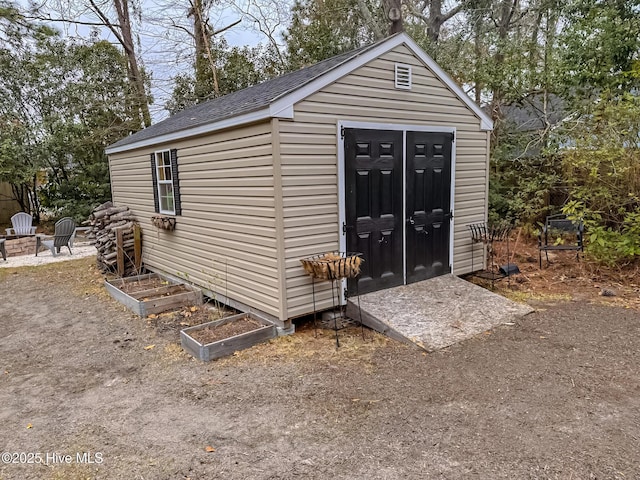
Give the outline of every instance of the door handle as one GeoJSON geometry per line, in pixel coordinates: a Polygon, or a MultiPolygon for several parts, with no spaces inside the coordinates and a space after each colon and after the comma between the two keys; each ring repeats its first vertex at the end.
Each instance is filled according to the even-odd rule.
{"type": "Polygon", "coordinates": [[[409,224],[414,225],[415,225],[415,221],[413,217],[414,216],[410,216],[408,220],[409,224]]]}

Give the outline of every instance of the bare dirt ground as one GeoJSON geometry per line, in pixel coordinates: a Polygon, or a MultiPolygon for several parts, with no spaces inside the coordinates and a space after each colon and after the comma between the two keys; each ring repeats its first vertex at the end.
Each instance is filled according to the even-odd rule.
{"type": "MultiPolygon", "coordinates": [[[[542,256],[542,270],[539,266],[537,243],[535,240],[520,238],[515,246],[513,237],[511,243],[511,252],[515,249],[516,253],[510,253],[509,262],[515,263],[521,271],[521,275],[516,275],[510,282],[502,281],[495,284],[496,291],[508,297],[518,300],[530,300],[534,298],[564,300],[575,302],[591,302],[640,309],[640,264],[621,267],[604,267],[590,260],[581,253],[578,262],[574,252],[549,253],[549,262],[542,256]]],[[[501,243],[496,246],[496,265],[504,265],[507,261],[505,244],[501,243]]],[[[490,287],[489,283],[483,282],[486,286],[490,287]]]]}
{"type": "Polygon", "coordinates": [[[26,268],[0,270],[0,359],[0,444],[3,454],[0,469],[1,479],[355,479],[640,479],[640,315],[632,286],[616,287],[617,279],[589,278],[581,289],[571,285],[573,278],[555,264],[541,273],[519,257],[524,274],[511,290],[502,282],[496,287],[533,304],[538,311],[517,321],[430,355],[369,332],[363,342],[358,328],[342,332],[342,347],[336,351],[333,332],[321,331],[316,339],[312,327],[301,326],[296,333],[207,364],[190,359],[179,347],[178,329],[160,328],[157,319],[138,319],[108,297],[90,259],[26,268]],[[616,297],[598,296],[601,287],[618,289],[616,297]]]}

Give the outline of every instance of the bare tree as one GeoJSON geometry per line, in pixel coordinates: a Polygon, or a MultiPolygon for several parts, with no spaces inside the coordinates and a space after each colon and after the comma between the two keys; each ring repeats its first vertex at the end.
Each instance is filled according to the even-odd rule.
{"type": "Polygon", "coordinates": [[[35,19],[51,22],[59,22],[65,24],[99,27],[105,26],[116,39],[123,49],[127,59],[129,80],[134,99],[133,104],[138,113],[141,127],[147,127],[152,124],[149,109],[149,98],[146,92],[145,81],[136,52],[130,12],[130,1],[135,7],[134,0],[104,0],[101,4],[93,0],[81,0],[77,2],[53,1],[49,2],[45,0],[41,5],[34,5],[35,19]],[[86,16],[97,17],[98,21],[86,20],[86,16]],[[115,19],[110,18],[111,9],[115,10],[115,19]],[[51,15],[52,10],[60,16],[55,18],[51,15]]]}
{"type": "Polygon", "coordinates": [[[461,12],[469,0],[461,0],[447,9],[444,4],[443,0],[424,0],[414,3],[410,0],[405,3],[409,16],[419,20],[426,24],[427,36],[433,44],[437,44],[440,37],[442,28],[445,23],[461,12]]]}
{"type": "Polygon", "coordinates": [[[108,18],[106,14],[103,6],[99,6],[94,0],[89,0],[91,9],[111,32],[122,46],[127,57],[129,81],[135,94],[135,103],[140,112],[142,124],[146,127],[151,126],[151,118],[149,110],[149,105],[144,80],[139,66],[133,39],[130,16],[129,5],[128,0],[112,0],[117,16],[117,23],[108,18]]]}
{"type": "MultiPolygon", "coordinates": [[[[494,58],[495,65],[502,65],[505,61],[505,51],[509,36],[513,28],[518,26],[528,10],[521,8],[520,0],[500,0],[495,10],[492,10],[490,18],[496,29],[498,39],[496,43],[494,58]]],[[[496,82],[492,91],[491,112],[494,121],[503,118],[502,108],[505,98],[505,89],[501,82],[496,82]]]]}
{"type": "Polygon", "coordinates": [[[202,82],[208,82],[208,77],[207,70],[210,70],[211,75],[213,82],[213,89],[216,96],[220,92],[215,62],[211,48],[211,38],[239,24],[242,20],[238,20],[220,29],[213,31],[209,23],[209,12],[214,0],[190,0],[190,7],[188,13],[188,17],[192,18],[193,24],[193,32],[191,35],[195,44],[195,67],[196,89],[202,82]]]}
{"type": "Polygon", "coordinates": [[[267,42],[277,57],[281,69],[285,69],[286,61],[284,55],[285,48],[281,39],[281,33],[289,24],[291,17],[291,7],[293,2],[289,0],[230,0],[229,4],[241,14],[255,30],[265,37],[267,42]]]}

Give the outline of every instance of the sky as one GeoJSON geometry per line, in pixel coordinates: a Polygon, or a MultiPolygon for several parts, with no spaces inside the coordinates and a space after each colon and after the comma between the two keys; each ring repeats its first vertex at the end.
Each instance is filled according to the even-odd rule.
{"type": "MultiPolygon", "coordinates": [[[[130,14],[137,19],[134,29],[138,40],[138,55],[147,71],[152,74],[151,91],[154,101],[150,108],[154,123],[168,117],[168,112],[164,109],[164,105],[171,95],[174,77],[180,73],[191,70],[193,50],[192,40],[182,29],[191,29],[191,23],[186,15],[188,0],[140,0],[140,10],[130,14]]],[[[254,0],[236,0],[246,2],[241,5],[224,4],[218,1],[210,14],[210,25],[216,30],[242,19],[240,24],[225,31],[221,34],[231,46],[255,46],[266,41],[266,37],[255,28],[254,22],[237,9],[241,8],[252,13],[258,11],[254,0]]],[[[88,0],[35,0],[35,4],[40,7],[42,12],[49,12],[51,18],[78,18],[85,22],[96,22],[98,18],[83,5],[88,4],[88,0]]],[[[49,22],[51,26],[62,32],[64,36],[89,38],[92,29],[97,30],[100,37],[118,43],[107,27],[95,27],[57,22],[49,22]]],[[[112,19],[116,19],[116,14],[108,10],[113,0],[103,0],[96,2],[103,7],[112,19]]],[[[270,1],[278,8],[287,5],[287,1],[266,0],[265,5],[270,1]]],[[[29,0],[18,0],[18,4],[24,7],[28,7],[29,0]]],[[[271,22],[279,21],[272,17],[271,22]]]]}

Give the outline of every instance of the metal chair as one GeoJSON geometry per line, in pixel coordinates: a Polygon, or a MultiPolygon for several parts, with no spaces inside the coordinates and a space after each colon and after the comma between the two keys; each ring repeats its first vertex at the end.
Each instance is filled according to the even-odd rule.
{"type": "Polygon", "coordinates": [[[42,246],[49,248],[53,256],[57,255],[62,247],[67,246],[71,255],[72,255],[71,247],[72,243],[72,237],[74,236],[76,225],[73,219],[69,217],[65,217],[55,223],[55,231],[53,236],[40,235],[36,236],[36,257],[42,246]]]}
{"type": "Polygon", "coordinates": [[[583,240],[584,232],[584,226],[582,220],[575,220],[568,219],[566,215],[560,214],[548,216],[545,221],[542,232],[538,235],[539,261],[539,267],[542,268],[542,252],[544,251],[548,264],[549,262],[548,251],[575,251],[577,260],[579,261],[579,253],[584,251],[584,244],[583,240]]]}
{"type": "Polygon", "coordinates": [[[6,228],[6,235],[16,235],[20,236],[33,235],[36,233],[36,227],[32,226],[33,220],[31,215],[24,212],[19,212],[11,217],[12,228],[6,228]]]}

